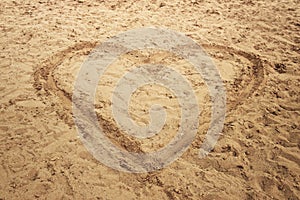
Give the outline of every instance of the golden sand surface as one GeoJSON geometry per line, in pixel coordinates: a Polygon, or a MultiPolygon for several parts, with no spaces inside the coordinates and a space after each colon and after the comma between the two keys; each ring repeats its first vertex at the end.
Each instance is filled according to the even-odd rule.
{"type": "Polygon", "coordinates": [[[208,199],[286,199],[295,200],[300,198],[300,12],[300,1],[242,0],[233,1],[225,0],[179,0],[167,1],[153,0],[149,1],[123,0],[113,1],[95,0],[37,0],[25,1],[1,0],[0,5],[0,70],[0,199],[173,199],[208,199]],[[176,97],[167,89],[157,85],[152,86],[146,85],[138,89],[132,96],[129,108],[131,117],[140,125],[149,123],[149,108],[153,103],[164,104],[168,117],[161,133],[151,138],[140,140],[129,136],[120,131],[111,114],[111,94],[116,83],[125,72],[131,69],[137,64],[150,64],[157,63],[174,67],[191,83],[197,98],[201,112],[197,136],[186,152],[177,160],[165,168],[155,172],[136,174],[120,172],[110,168],[95,159],[85,148],[78,136],[77,130],[72,118],[72,97],[73,85],[81,65],[93,49],[108,38],[131,29],[150,26],[167,28],[184,34],[200,44],[211,57],[220,73],[227,91],[226,118],[223,131],[213,151],[204,159],[198,159],[198,152],[210,123],[211,106],[207,88],[203,80],[185,60],[163,51],[134,51],[122,56],[110,66],[100,81],[96,92],[95,107],[99,122],[113,143],[126,150],[136,152],[140,151],[149,152],[163,147],[176,133],[181,112],[176,97]]]}

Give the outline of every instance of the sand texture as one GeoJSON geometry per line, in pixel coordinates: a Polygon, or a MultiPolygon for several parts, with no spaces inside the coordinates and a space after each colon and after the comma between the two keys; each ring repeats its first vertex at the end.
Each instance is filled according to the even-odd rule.
{"type": "Polygon", "coordinates": [[[182,0],[164,1],[156,0],[146,1],[124,0],[117,1],[91,0],[26,0],[22,1],[2,0],[0,4],[0,84],[0,200],[17,199],[166,199],[174,200],[249,199],[282,199],[297,200],[300,196],[300,1],[242,0],[236,1],[222,0],[182,0]],[[127,30],[148,26],[168,28],[183,33],[201,45],[213,60],[220,73],[227,91],[226,118],[223,131],[213,151],[204,159],[198,159],[198,152],[209,126],[211,113],[210,97],[205,83],[189,62],[171,53],[160,50],[142,50],[130,52],[121,56],[110,66],[99,82],[95,99],[95,108],[100,124],[111,141],[120,148],[133,152],[150,152],[161,148],[171,140],[176,133],[180,119],[180,109],[178,101],[172,92],[166,88],[156,85],[146,85],[140,88],[133,94],[129,106],[129,114],[140,126],[149,123],[149,109],[153,103],[164,105],[168,116],[165,125],[159,134],[147,139],[139,140],[120,131],[111,113],[111,95],[118,80],[127,72],[140,64],[159,64],[173,67],[189,81],[197,98],[201,112],[197,136],[186,152],[176,161],[164,169],[149,173],[134,174],[121,172],[111,169],[95,159],[86,149],[79,138],[72,116],[72,97],[73,85],[81,65],[93,49],[108,38],[127,30]]]}

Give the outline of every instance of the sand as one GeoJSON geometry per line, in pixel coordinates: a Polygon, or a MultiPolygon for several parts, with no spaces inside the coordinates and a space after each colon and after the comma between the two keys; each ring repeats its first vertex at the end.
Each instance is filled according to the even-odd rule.
{"type": "Polygon", "coordinates": [[[0,42],[0,82],[0,199],[219,199],[300,199],[300,70],[300,16],[299,1],[253,1],[249,0],[235,1],[204,0],[182,1],[92,1],[86,0],[48,1],[44,0],[22,1],[3,0],[0,4],[1,33],[0,42]],[[211,109],[210,100],[206,86],[202,79],[186,61],[167,52],[157,51],[136,51],[122,56],[113,64],[99,82],[95,103],[95,108],[100,123],[111,140],[121,148],[135,152],[150,152],[163,147],[177,133],[180,110],[175,96],[167,89],[157,86],[143,86],[133,94],[129,109],[131,117],[140,124],[147,124],[149,120],[148,109],[154,102],[164,105],[169,116],[161,133],[149,139],[138,140],[125,134],[120,131],[111,114],[110,99],[113,88],[119,78],[136,64],[155,63],[171,65],[180,72],[190,81],[198,100],[201,111],[197,136],[186,152],[175,162],[163,169],[155,172],[138,174],[125,173],[111,169],[95,159],[86,149],[80,140],[72,118],[71,100],[74,81],[81,65],[91,50],[108,38],[127,30],[149,26],[164,27],[183,33],[201,45],[212,58],[222,77],[227,91],[227,110],[224,129],[213,151],[204,159],[198,159],[198,151],[204,139],[210,120],[211,109]]]}

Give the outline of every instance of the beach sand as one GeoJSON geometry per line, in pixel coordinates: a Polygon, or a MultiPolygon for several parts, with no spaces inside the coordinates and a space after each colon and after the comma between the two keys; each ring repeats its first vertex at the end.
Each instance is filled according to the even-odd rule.
{"type": "Polygon", "coordinates": [[[300,37],[300,0],[286,1],[253,1],[249,0],[231,1],[208,0],[140,1],[128,0],[114,1],[68,0],[64,1],[28,0],[21,1],[3,0],[0,4],[0,70],[0,199],[198,199],[286,199],[295,200],[300,198],[300,37]],[[73,85],[81,65],[93,49],[108,38],[128,30],[149,26],[166,28],[185,34],[199,44],[211,57],[220,73],[227,91],[226,117],[223,131],[214,149],[206,158],[200,159],[198,153],[210,123],[211,107],[209,95],[204,81],[191,65],[183,59],[162,51],[134,51],[122,56],[110,66],[99,82],[95,100],[95,108],[99,122],[113,143],[124,149],[134,152],[150,152],[163,148],[176,134],[180,117],[180,109],[176,97],[167,89],[157,85],[140,87],[132,96],[129,109],[131,117],[139,124],[147,124],[149,120],[149,108],[154,102],[164,105],[169,116],[162,131],[154,137],[142,140],[131,137],[120,131],[111,113],[111,95],[115,85],[125,72],[139,64],[159,64],[173,66],[190,82],[198,101],[201,112],[197,135],[187,151],[177,160],[165,168],[155,172],[136,174],[120,172],[110,168],[95,159],[84,146],[78,136],[77,130],[72,118],[72,97],[73,85]]]}

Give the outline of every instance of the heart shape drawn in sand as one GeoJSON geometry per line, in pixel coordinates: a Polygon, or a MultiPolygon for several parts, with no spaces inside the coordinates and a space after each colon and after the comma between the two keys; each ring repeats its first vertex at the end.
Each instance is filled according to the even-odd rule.
{"type": "MultiPolygon", "coordinates": [[[[139,49],[134,49],[130,51],[121,51],[120,56],[112,62],[102,73],[99,82],[95,83],[97,87],[91,90],[96,90],[93,102],[94,108],[85,105],[82,93],[78,94],[78,98],[74,104],[77,105],[80,117],[87,117],[94,109],[96,118],[85,119],[87,123],[82,120],[76,121],[84,144],[97,159],[103,162],[103,158],[107,161],[105,164],[119,170],[131,172],[153,171],[163,167],[173,161],[184,152],[196,133],[211,130],[210,124],[213,106],[210,101],[218,96],[211,96],[206,82],[211,78],[203,77],[187,59],[190,55],[182,53],[178,56],[179,52],[194,45],[193,41],[183,37],[183,41],[191,42],[187,47],[183,45],[171,52],[166,48],[145,50],[139,49]],[[94,144],[96,135],[90,135],[91,129],[85,129],[90,123],[92,127],[99,124],[105,134],[113,144],[129,153],[125,154],[113,152],[120,157],[110,161],[108,154],[103,157],[103,151],[96,148],[103,139],[94,144]],[[121,118],[129,117],[141,127],[146,127],[154,121],[159,128],[159,134],[153,134],[149,137],[144,136],[136,140],[135,131],[125,131],[127,122],[122,124],[115,121],[122,113],[128,113],[121,118]],[[176,148],[171,153],[167,151],[159,160],[157,155],[143,159],[142,155],[147,155],[154,149],[161,152],[163,146],[172,140],[178,131],[183,132],[196,131],[179,144],[180,148],[176,148]],[[137,75],[147,74],[148,79],[139,78],[140,87],[131,88],[129,96],[127,91],[122,95],[121,101],[113,102],[114,90],[119,87],[119,97],[121,92],[126,90],[125,83],[130,83],[129,79],[137,75]],[[185,101],[180,102],[179,95],[174,91],[184,86],[184,91],[191,90],[196,100],[188,105],[185,113],[180,110],[185,101]],[[155,74],[166,80],[161,84],[155,84],[157,77],[153,76],[151,80],[151,75],[155,74]],[[173,80],[172,88],[162,87],[173,80]],[[156,108],[149,110],[153,104],[164,105],[156,108]],[[130,97],[130,101],[122,100],[125,94],[130,97]],[[180,120],[182,116],[186,116],[185,125],[180,120]],[[114,111],[112,105],[120,105],[118,109],[114,111]],[[191,129],[184,131],[179,129],[184,126],[191,129]],[[125,107],[128,112],[117,112],[125,107]],[[162,115],[166,117],[164,121],[158,120],[162,115]],[[201,109],[201,113],[193,112],[201,109]],[[183,86],[185,81],[190,83],[183,86]],[[123,74],[129,74],[128,78],[123,74]],[[91,123],[98,120],[99,123],[91,123]],[[179,81],[182,76],[184,80],[179,81]],[[161,111],[163,107],[165,112],[161,111]]],[[[40,68],[34,73],[35,87],[38,91],[47,93],[51,101],[55,101],[59,116],[72,126],[71,109],[72,96],[74,89],[74,83],[82,63],[95,45],[97,44],[86,42],[71,47],[43,62],[40,68]]],[[[264,78],[264,71],[262,62],[257,56],[231,48],[218,45],[202,45],[212,58],[215,63],[209,62],[219,71],[227,91],[227,115],[239,105],[243,103],[243,100],[252,95],[264,78]]],[[[204,142],[202,149],[206,153],[212,149],[217,139],[218,135],[222,130],[222,125],[219,129],[209,135],[204,142]],[[213,140],[208,138],[216,136],[213,140]]],[[[87,59],[91,63],[85,64],[88,70],[84,73],[88,73],[93,70],[93,62],[99,63],[103,55],[97,54],[97,48],[92,55],[93,59],[87,59]]],[[[158,29],[147,29],[146,32],[139,32],[139,35],[146,35],[152,31],[156,33],[173,35],[169,39],[174,37],[174,32],[158,29]]],[[[90,87],[83,84],[88,84],[90,75],[97,74],[96,70],[75,86],[90,87]]],[[[106,51],[119,53],[118,46],[110,45],[106,51]]],[[[202,51],[201,56],[205,56],[204,60],[209,57],[202,51]]],[[[183,36],[175,33],[176,38],[183,36]]],[[[224,84],[219,84],[215,85],[220,87],[224,84]]],[[[118,38],[124,39],[124,35],[118,38]]],[[[186,98],[189,102],[192,98],[186,98]]],[[[174,145],[176,143],[168,143],[174,145]]]]}

